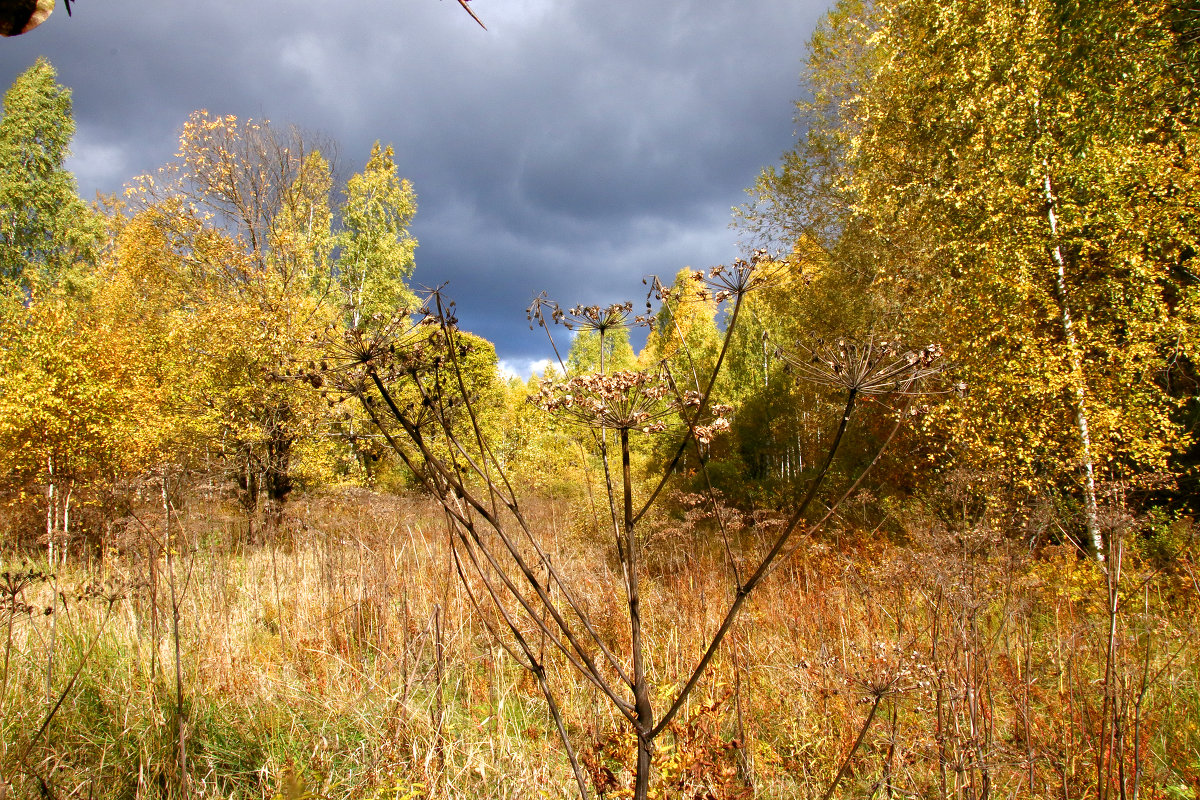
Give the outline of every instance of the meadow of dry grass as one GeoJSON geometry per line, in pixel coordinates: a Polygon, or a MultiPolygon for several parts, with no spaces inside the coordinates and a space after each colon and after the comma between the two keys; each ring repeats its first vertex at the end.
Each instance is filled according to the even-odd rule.
{"type": "MultiPolygon", "coordinates": [[[[538,685],[493,642],[455,573],[441,512],[424,500],[356,492],[300,497],[289,504],[285,526],[264,542],[245,543],[245,517],[220,503],[195,500],[181,508],[169,558],[156,535],[165,521],[148,507],[105,551],[60,569],[53,580],[35,576],[0,598],[0,632],[5,638],[0,716],[0,797],[113,798],[185,796],[256,798],[553,798],[579,795],[538,685]]],[[[850,536],[808,539],[747,606],[713,666],[659,747],[652,797],[675,798],[1195,798],[1200,775],[1200,661],[1196,640],[1197,585],[1186,558],[1156,567],[1128,547],[1113,593],[1101,568],[1064,547],[1031,550],[990,528],[952,531],[930,520],[912,519],[901,544],[850,536]]],[[[731,591],[721,548],[703,522],[662,521],[647,538],[644,594],[651,674],[660,704],[685,679],[727,607],[731,591]]],[[[606,639],[618,644],[629,637],[614,559],[569,502],[539,501],[525,510],[606,639]]],[[[571,737],[597,796],[628,797],[634,748],[605,699],[558,664],[551,677],[571,737]]],[[[748,560],[761,549],[770,519],[744,528],[734,550],[748,560]]],[[[28,562],[6,553],[8,581],[28,562]]]]}

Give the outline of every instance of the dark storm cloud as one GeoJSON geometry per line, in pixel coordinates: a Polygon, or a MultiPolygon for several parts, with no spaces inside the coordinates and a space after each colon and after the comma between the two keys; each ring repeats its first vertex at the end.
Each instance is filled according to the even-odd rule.
{"type": "Polygon", "coordinates": [[[179,127],[194,108],[300,126],[336,140],[342,177],[361,168],[375,138],[394,144],[400,169],[416,185],[421,205],[413,230],[419,239],[417,282],[449,282],[464,325],[496,341],[502,357],[515,362],[544,355],[540,342],[525,331],[523,308],[542,289],[568,303],[637,299],[643,273],[672,274],[685,265],[700,267],[729,260],[738,253],[729,213],[760,168],[775,161],[792,139],[791,109],[806,41],[825,4],[812,0],[666,0],[652,4],[633,0],[473,0],[472,6],[490,29],[485,33],[451,0],[405,0],[368,4],[215,0],[187,3],[82,0],[69,20],[61,8],[33,33],[0,42],[0,80],[6,85],[38,55],[47,55],[73,90],[78,128],[72,163],[84,195],[117,191],[131,176],[155,169],[173,156],[179,127]]]}

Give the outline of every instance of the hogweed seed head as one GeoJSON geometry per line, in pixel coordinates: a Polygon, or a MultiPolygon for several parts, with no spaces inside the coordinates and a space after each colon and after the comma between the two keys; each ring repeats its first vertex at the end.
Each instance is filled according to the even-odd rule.
{"type": "Polygon", "coordinates": [[[902,350],[898,343],[871,339],[862,342],[844,337],[830,343],[819,341],[810,346],[800,345],[795,352],[779,349],[777,354],[803,377],[818,384],[843,388],[861,395],[922,394],[921,384],[927,379],[941,372],[943,367],[938,362],[942,354],[941,345],[931,344],[916,350],[902,350]]]}
{"type": "Polygon", "coordinates": [[[616,303],[607,306],[591,305],[578,305],[565,310],[555,301],[549,299],[543,291],[531,304],[526,311],[532,329],[535,322],[540,327],[544,327],[548,311],[551,321],[573,331],[594,331],[603,333],[611,330],[647,325],[648,321],[644,316],[632,316],[633,302],[616,303]]]}
{"type": "MultiPolygon", "coordinates": [[[[588,374],[562,381],[544,380],[529,401],[546,411],[564,416],[578,423],[592,428],[657,433],[667,430],[669,420],[684,409],[698,406],[701,399],[692,392],[680,397],[674,392],[666,375],[660,372],[624,371],[607,374],[588,374]]],[[[695,426],[696,437],[703,444],[709,443],[715,435],[729,429],[729,419],[715,414],[718,410],[728,413],[729,406],[713,406],[714,416],[704,424],[695,426]]]]}

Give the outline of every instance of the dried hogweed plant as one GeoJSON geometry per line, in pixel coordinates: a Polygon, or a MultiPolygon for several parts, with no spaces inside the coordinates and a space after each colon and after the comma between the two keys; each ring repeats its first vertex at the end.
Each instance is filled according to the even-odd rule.
{"type": "MultiPolygon", "coordinates": [[[[79,660],[56,699],[51,695],[47,684],[48,710],[43,714],[41,723],[21,745],[15,742],[0,762],[0,800],[10,787],[16,785],[18,776],[30,777],[43,796],[53,797],[48,776],[44,772],[46,762],[32,757],[36,747],[71,693],[102,638],[118,602],[127,596],[129,587],[122,583],[106,580],[102,582],[90,582],[78,588],[71,599],[78,602],[103,601],[104,611],[92,640],[80,655],[79,660]]],[[[27,590],[54,579],[53,575],[34,568],[25,568],[0,572],[0,614],[6,617],[6,639],[2,678],[0,682],[0,716],[6,711],[4,706],[9,680],[10,655],[13,644],[14,617],[55,616],[59,602],[67,610],[68,593],[55,588],[51,606],[32,605],[25,595],[27,590]]]]}
{"type": "Polygon", "coordinates": [[[569,330],[579,332],[594,332],[599,337],[599,372],[606,373],[605,356],[605,343],[607,335],[614,330],[648,326],[652,320],[649,315],[632,315],[633,302],[625,302],[603,306],[593,305],[589,306],[579,305],[565,310],[543,292],[527,307],[526,314],[531,329],[536,325],[547,330],[549,342],[564,373],[569,372],[554,339],[547,326],[547,315],[550,323],[561,325],[569,330]]]}
{"type": "MultiPolygon", "coordinates": [[[[613,534],[628,635],[614,638],[601,632],[580,595],[548,552],[544,532],[533,528],[480,422],[480,402],[464,364],[470,347],[457,325],[453,305],[435,288],[421,313],[367,330],[346,330],[329,339],[319,359],[294,376],[330,392],[357,399],[384,438],[424,489],[438,499],[445,513],[454,564],[468,598],[502,648],[536,678],[571,765],[581,798],[592,795],[549,679],[554,670],[572,671],[605,697],[637,742],[633,800],[647,799],[655,741],[678,716],[731,629],[745,601],[788,551],[788,544],[799,530],[811,531],[825,523],[862,480],[862,476],[827,506],[825,517],[808,524],[808,510],[827,477],[858,395],[898,390],[911,394],[935,371],[936,348],[912,360],[880,345],[881,359],[868,354],[864,367],[849,350],[821,351],[817,363],[800,374],[818,380],[851,372],[858,377],[840,385],[850,398],[822,468],[813,477],[803,500],[773,532],[774,544],[749,574],[743,575],[726,544],[731,595],[722,620],[683,684],[673,689],[657,684],[648,670],[641,595],[643,534],[639,525],[656,503],[689,448],[696,452],[714,510],[720,505],[705,471],[705,446],[728,427],[732,409],[715,402],[714,393],[747,294],[770,280],[773,262],[760,252],[749,259],[694,275],[697,295],[728,304],[728,319],[714,368],[679,381],[665,363],[651,370],[570,375],[561,357],[564,379],[544,381],[530,400],[535,406],[593,434],[607,486],[608,526],[613,534]],[[635,494],[630,439],[639,435],[675,436],[678,440],[649,490],[635,494]],[[610,440],[619,448],[619,466],[608,452],[610,440]],[[665,707],[655,708],[654,697],[667,697],[665,707]]],[[[553,325],[596,332],[602,339],[617,328],[649,323],[650,316],[632,316],[632,303],[565,309],[542,295],[528,308],[528,320],[546,329],[553,346],[553,325]]],[[[653,278],[647,305],[686,302],[653,278]]]]}
{"type": "Polygon", "coordinates": [[[905,395],[925,392],[924,381],[940,372],[942,368],[938,362],[942,354],[940,345],[932,344],[916,350],[903,350],[898,343],[886,341],[840,339],[829,344],[821,340],[810,346],[800,345],[793,351],[780,349],[777,354],[805,379],[813,383],[843,389],[857,397],[872,395],[905,395]]]}
{"type": "MultiPolygon", "coordinates": [[[[668,432],[670,421],[678,418],[685,410],[699,408],[702,397],[694,391],[679,393],[662,367],[657,371],[621,371],[609,374],[600,373],[577,376],[563,381],[544,380],[529,401],[545,411],[562,416],[585,427],[605,431],[629,431],[647,434],[668,432]]],[[[728,430],[731,406],[714,404],[709,409],[712,417],[707,425],[694,425],[694,437],[702,444],[709,444],[715,435],[728,430]]]]}

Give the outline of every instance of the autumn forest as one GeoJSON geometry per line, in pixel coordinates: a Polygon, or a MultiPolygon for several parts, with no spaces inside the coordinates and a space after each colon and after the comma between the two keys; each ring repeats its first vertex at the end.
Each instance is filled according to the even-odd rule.
{"type": "Polygon", "coordinates": [[[740,798],[1170,798],[1200,798],[1200,541],[1200,278],[1200,11],[1183,0],[839,0],[809,41],[792,148],[761,171],[733,218],[743,257],[724,265],[665,264],[618,304],[538,295],[521,311],[552,357],[543,374],[514,378],[454,304],[454,285],[428,285],[411,230],[420,190],[403,177],[405,155],[381,141],[340,170],[334,143],[297,126],[197,111],[181,123],[176,157],[113,195],[85,201],[66,165],[74,132],[71,92],[42,58],[4,94],[0,146],[0,797],[36,798],[740,798]]]}

